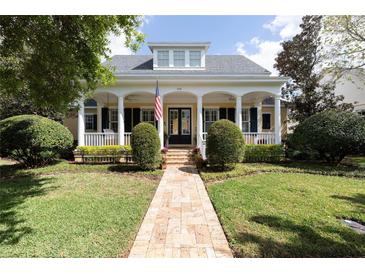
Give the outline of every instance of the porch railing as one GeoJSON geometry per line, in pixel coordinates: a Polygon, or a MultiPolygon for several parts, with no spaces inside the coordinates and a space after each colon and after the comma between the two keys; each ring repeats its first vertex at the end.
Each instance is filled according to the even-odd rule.
{"type": "MultiPolygon", "coordinates": [[[[118,145],[118,133],[104,133],[106,132],[100,133],[96,133],[92,132],[94,133],[85,133],[84,137],[85,139],[85,146],[97,146],[114,145],[118,145]]],[[[130,145],[131,141],[131,132],[125,132],[124,136],[125,138],[125,145],[130,145]]]]}
{"type": "Polygon", "coordinates": [[[118,133],[85,133],[84,137],[85,139],[85,146],[97,146],[114,145],[118,145],[118,133]]]}
{"type": "Polygon", "coordinates": [[[125,145],[130,145],[131,143],[131,132],[125,132],[124,136],[125,140],[124,139],[125,145]]]}
{"type": "MultiPolygon", "coordinates": [[[[246,133],[248,132],[244,132],[243,135],[245,139],[245,143],[248,144],[275,144],[275,133],[271,132],[264,132],[258,133],[252,132],[246,133]]],[[[205,142],[206,141],[207,133],[208,132],[203,132],[202,136],[202,140],[205,142]]]]}
{"type": "Polygon", "coordinates": [[[257,133],[252,132],[248,133],[244,132],[243,135],[245,139],[245,143],[248,144],[275,144],[275,133],[271,132],[263,132],[257,133]]]}
{"type": "MultiPolygon", "coordinates": [[[[275,144],[275,133],[271,132],[266,132],[258,133],[252,132],[248,133],[244,132],[243,135],[245,140],[245,144],[275,144]]],[[[202,144],[201,153],[203,158],[205,159],[206,157],[205,150],[206,152],[206,144],[207,132],[203,132],[202,137],[202,144]]]]}

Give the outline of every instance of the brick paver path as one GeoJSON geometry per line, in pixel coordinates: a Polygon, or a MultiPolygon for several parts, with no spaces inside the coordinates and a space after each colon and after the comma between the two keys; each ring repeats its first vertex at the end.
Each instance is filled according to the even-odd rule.
{"type": "Polygon", "coordinates": [[[183,167],[168,167],[163,176],[138,233],[130,253],[128,257],[181,257],[185,258],[202,257],[233,257],[229,247],[222,228],[208,196],[203,182],[194,167],[185,166],[183,167]]]}

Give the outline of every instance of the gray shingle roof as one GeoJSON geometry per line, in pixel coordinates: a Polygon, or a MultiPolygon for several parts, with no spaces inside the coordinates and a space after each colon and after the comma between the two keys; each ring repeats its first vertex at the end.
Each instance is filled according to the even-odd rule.
{"type": "Polygon", "coordinates": [[[153,70],[153,64],[152,55],[116,55],[112,57],[111,62],[107,62],[103,63],[113,66],[115,69],[115,73],[120,74],[188,74],[236,74],[259,74],[268,75],[270,72],[242,55],[206,55],[206,66],[205,70],[162,70],[153,70]]]}

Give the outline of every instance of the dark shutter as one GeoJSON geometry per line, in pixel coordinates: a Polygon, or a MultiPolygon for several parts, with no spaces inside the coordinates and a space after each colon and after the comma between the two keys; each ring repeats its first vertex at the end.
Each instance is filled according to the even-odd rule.
{"type": "Polygon", "coordinates": [[[235,122],[235,108],[228,108],[228,120],[233,121],[231,122],[235,122]]]}
{"type": "Polygon", "coordinates": [[[227,113],[226,108],[220,108],[219,111],[219,119],[227,119],[227,114],[226,116],[227,113]]]}
{"type": "Polygon", "coordinates": [[[102,108],[102,131],[109,128],[109,109],[107,108],[102,108]]]}
{"type": "Polygon", "coordinates": [[[140,123],[140,108],[133,108],[133,127],[140,123]]]}
{"type": "Polygon", "coordinates": [[[132,109],[130,108],[125,108],[124,111],[124,120],[125,132],[131,132],[132,128],[132,109]]]}
{"type": "Polygon", "coordinates": [[[271,115],[269,113],[266,113],[262,114],[262,129],[271,129],[271,115]]]}
{"type": "Polygon", "coordinates": [[[93,117],[93,130],[97,130],[97,114],[94,114],[93,117]]]}
{"type": "Polygon", "coordinates": [[[250,132],[257,132],[257,108],[250,108],[250,132]]]}

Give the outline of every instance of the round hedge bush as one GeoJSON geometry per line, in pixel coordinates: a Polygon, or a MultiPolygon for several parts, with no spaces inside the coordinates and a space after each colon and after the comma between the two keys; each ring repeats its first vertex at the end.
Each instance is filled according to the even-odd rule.
{"type": "Polygon", "coordinates": [[[131,142],[132,151],[133,159],[142,169],[155,169],[161,161],[160,142],[157,130],[154,126],[148,123],[140,123],[132,129],[131,142]]]}
{"type": "Polygon", "coordinates": [[[0,121],[0,152],[1,156],[8,157],[23,163],[28,167],[42,166],[51,162],[61,154],[72,148],[73,142],[73,137],[70,131],[61,124],[47,118],[35,115],[18,115],[0,121]]]}
{"type": "Polygon", "coordinates": [[[244,147],[244,140],[243,135],[239,128],[232,122],[228,120],[223,119],[215,122],[210,126],[208,131],[207,138],[207,146],[206,151],[208,162],[211,166],[216,167],[223,169],[230,164],[236,163],[241,161],[243,157],[244,147]]]}
{"type": "Polygon", "coordinates": [[[359,153],[365,149],[365,119],[357,113],[336,111],[331,110],[316,114],[308,118],[298,125],[294,131],[290,143],[291,147],[300,151],[310,152],[318,155],[319,158],[334,163],[339,163],[345,156],[359,153]]]}

